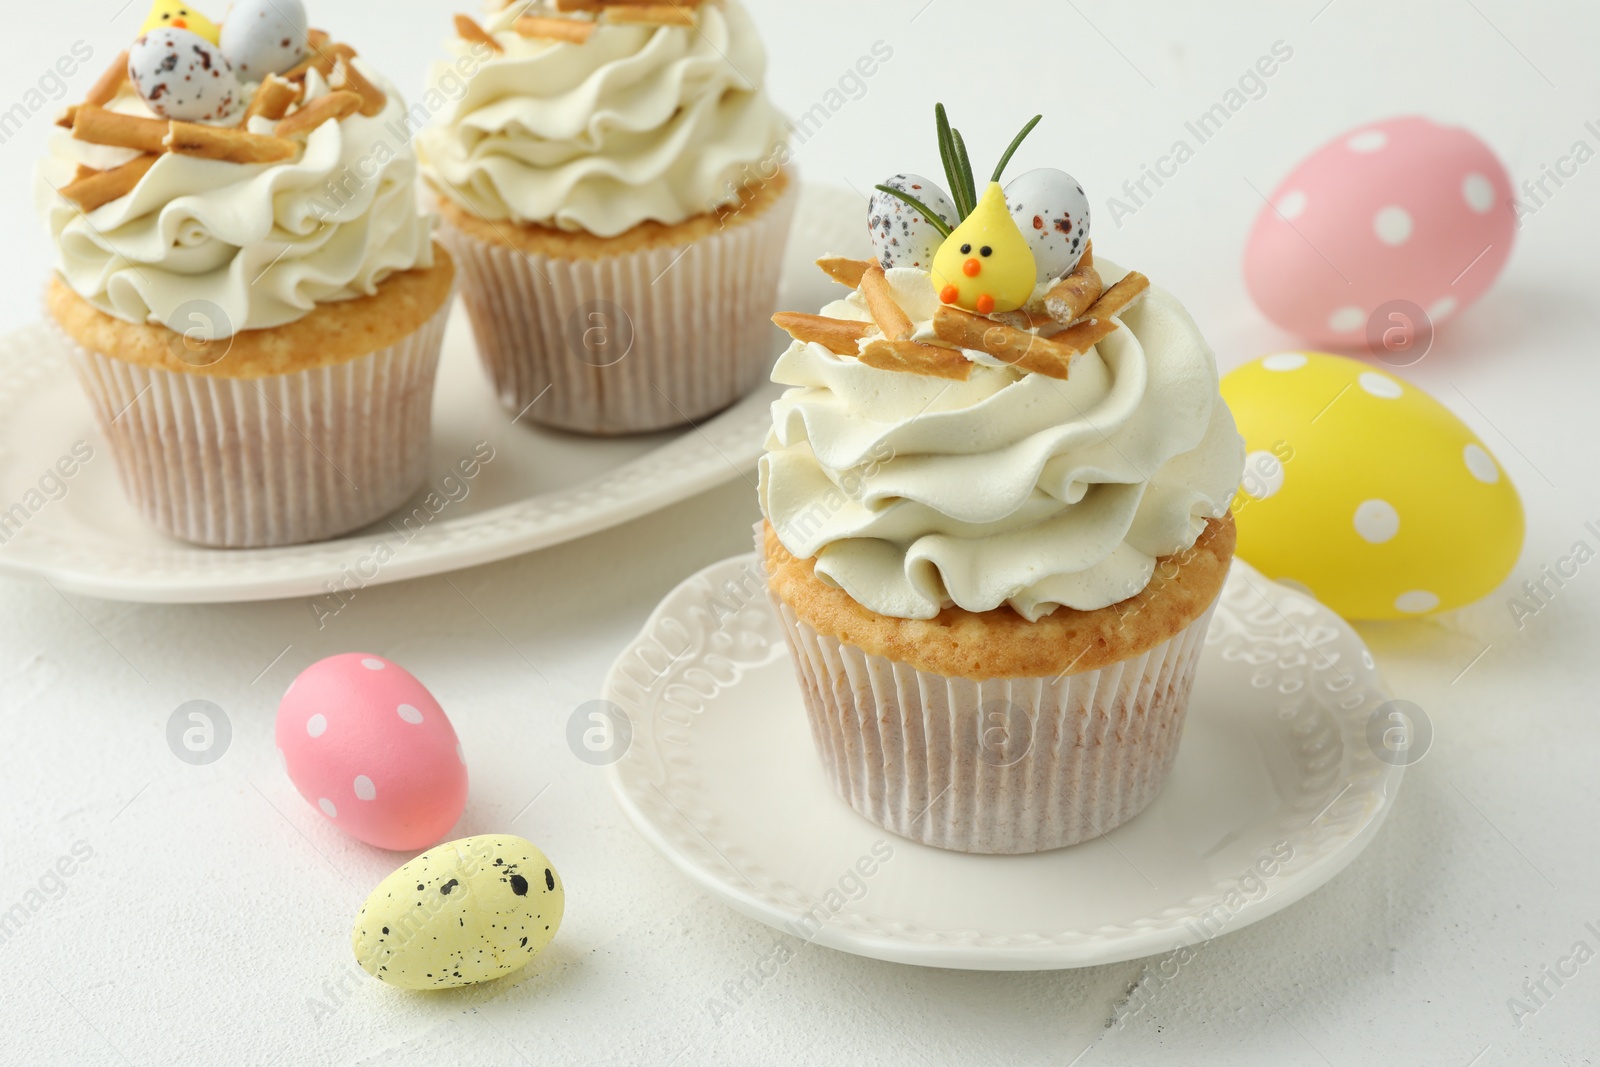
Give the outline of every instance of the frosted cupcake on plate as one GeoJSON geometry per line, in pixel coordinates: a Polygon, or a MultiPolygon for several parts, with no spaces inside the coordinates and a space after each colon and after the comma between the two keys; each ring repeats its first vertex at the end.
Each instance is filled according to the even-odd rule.
{"type": "Polygon", "coordinates": [[[440,199],[441,237],[462,265],[464,295],[483,362],[508,411],[541,424],[592,434],[641,432],[690,423],[730,405],[770,374],[770,317],[798,187],[787,170],[786,125],[764,92],[765,52],[741,0],[648,5],[598,0],[506,4],[481,23],[461,15],[450,47],[455,63],[437,66],[430,87],[447,106],[419,141],[427,178],[440,199]]]}
{"type": "Polygon", "coordinates": [[[1204,633],[1233,557],[1234,528],[1227,508],[1243,473],[1244,447],[1220,394],[1214,356],[1181,304],[1142,275],[1093,256],[1087,201],[1078,182],[1060,170],[1037,170],[1000,184],[1017,139],[983,188],[974,179],[964,143],[939,109],[939,133],[949,192],[918,174],[901,174],[879,186],[868,212],[877,261],[826,258],[819,265],[853,291],[814,314],[775,317],[795,338],[772,375],[789,390],[773,407],[774,425],[761,466],[758,547],[790,645],[818,751],[839,794],[867,819],[922,843],[969,852],[1023,854],[1073,844],[1110,830],[1143,810],[1160,790],[1176,755],[1204,633]]]}
{"type": "Polygon", "coordinates": [[[454,265],[431,238],[432,218],[418,210],[417,161],[404,139],[393,135],[406,109],[395,91],[349,47],[307,27],[299,0],[237,2],[220,29],[191,7],[162,0],[136,42],[61,120],[36,181],[36,198],[58,252],[46,304],[111,447],[125,492],[148,520],[174,536],[212,547],[260,547],[326,539],[368,524],[402,503],[426,478],[433,382],[453,285],[454,265]]]}

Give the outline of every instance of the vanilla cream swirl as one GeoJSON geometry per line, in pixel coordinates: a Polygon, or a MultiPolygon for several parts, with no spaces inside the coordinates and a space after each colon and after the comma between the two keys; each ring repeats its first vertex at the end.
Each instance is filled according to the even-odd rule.
{"type": "MultiPolygon", "coordinates": [[[[980,363],[965,382],[872,368],[815,344],[795,342],[778,361],[772,379],[791,388],[773,406],[774,424],[761,465],[761,506],[786,549],[799,558],[817,557],[816,574],[880,615],[927,620],[951,605],[981,613],[1007,604],[1031,621],[1064,607],[1092,611],[1124,600],[1147,587],[1159,558],[1192,547],[1210,517],[1224,515],[1242,475],[1245,448],[1219,390],[1214,356],[1186,311],[1169,293],[1155,287],[1120,317],[1124,326],[1072,362],[1067,381],[980,363]]],[[[896,295],[913,320],[931,317],[935,299],[925,272],[899,269],[888,272],[896,295]]],[[[859,293],[822,309],[830,317],[869,320],[859,293]]],[[[1108,287],[1126,272],[1100,259],[1097,266],[1108,287]]]]}
{"type": "Polygon", "coordinates": [[[576,44],[521,36],[511,28],[525,5],[509,5],[486,25],[504,51],[481,63],[463,88],[458,72],[459,61],[475,56],[472,43],[458,39],[449,44],[458,64],[435,66],[429,90],[453,102],[419,139],[426,173],[439,192],[480,217],[614,237],[648,219],[671,225],[737,201],[739,188],[775,157],[786,138],[786,125],[762,89],[767,59],[752,21],[739,0],[699,4],[694,27],[598,24],[586,43],[576,44]]]}
{"type": "MultiPolygon", "coordinates": [[[[126,321],[154,323],[209,339],[287,324],[306,316],[316,305],[371,295],[390,274],[432,265],[431,217],[419,212],[416,200],[417,163],[401,123],[405,105],[391,86],[358,60],[361,70],[389,96],[383,113],[327,122],[311,132],[298,159],[282,163],[244,165],[164,153],[132,193],[86,214],[57,194],[81,163],[101,170],[130,160],[135,152],[75,141],[67,130],[57,131],[36,178],[36,200],[57,245],[57,269],[68,286],[99,310],[126,321]]],[[[115,110],[147,118],[152,114],[138,97],[127,91],[110,106],[115,110]]],[[[307,78],[307,101],[328,93],[326,84],[314,70],[307,78]]],[[[271,133],[275,124],[259,117],[251,119],[250,132],[271,133]]]]}

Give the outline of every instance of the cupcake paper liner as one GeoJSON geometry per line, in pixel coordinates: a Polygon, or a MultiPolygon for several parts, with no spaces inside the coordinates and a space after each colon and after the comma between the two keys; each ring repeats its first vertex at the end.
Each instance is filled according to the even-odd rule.
{"type": "Polygon", "coordinates": [[[903,837],[937,847],[972,853],[1032,853],[1075,844],[1105,833],[1139,814],[1160,792],[1177,754],[1194,676],[1215,602],[1186,628],[1144,654],[1096,670],[1054,678],[1017,678],[979,681],[941,676],[856,648],[815,630],[770,591],[783,624],[802,688],[815,744],[837,792],[862,816],[903,837]]]}
{"type": "Polygon", "coordinates": [[[327,539],[369,524],[398,507],[427,479],[433,386],[451,301],[447,300],[425,325],[398,344],[344,363],[254,380],[174,372],[132,364],[83,347],[56,326],[112,452],[124,491],[148,521],[173,536],[205,546],[227,548],[272,547],[327,539]]]}
{"type": "Polygon", "coordinates": [[[553,258],[483,241],[443,220],[438,236],[463,270],[463,293],[482,360],[501,402],[510,412],[537,423],[587,434],[614,435],[680,427],[726,408],[766,380],[772,364],[774,310],[785,247],[800,185],[791,180],[787,189],[759,215],[688,244],[619,254],[593,260],[553,258]]]}

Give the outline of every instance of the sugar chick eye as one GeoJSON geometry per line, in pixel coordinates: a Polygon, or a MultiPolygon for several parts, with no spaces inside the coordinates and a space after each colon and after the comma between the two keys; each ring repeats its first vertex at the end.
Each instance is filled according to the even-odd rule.
{"type": "Polygon", "coordinates": [[[984,257],[989,257],[993,254],[993,248],[989,246],[985,246],[980,249],[980,254],[984,257]]]}
{"type": "Polygon", "coordinates": [[[969,244],[963,244],[960,249],[961,254],[966,255],[971,253],[973,247],[969,244]]]}

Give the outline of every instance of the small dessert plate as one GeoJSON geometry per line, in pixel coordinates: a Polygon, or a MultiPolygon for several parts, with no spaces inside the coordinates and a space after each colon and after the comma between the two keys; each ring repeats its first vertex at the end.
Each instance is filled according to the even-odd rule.
{"type": "MultiPolygon", "coordinates": [[[[276,549],[219,551],[177,542],[146,524],[120,490],[112,458],[54,334],[42,323],[0,339],[0,570],[41,576],[62,589],[120,600],[185,603],[242,601],[324,595],[330,588],[382,584],[475,566],[561,543],[650,514],[754,469],[770,425],[769,405],[781,390],[769,384],[719,415],[684,430],[616,439],[587,438],[538,427],[501,409],[478,362],[468,322],[458,306],[447,334],[435,398],[432,475],[424,488],[386,520],[338,540],[276,549]]],[[[779,308],[817,307],[843,293],[816,268],[813,260],[830,253],[870,256],[861,197],[847,190],[807,185],[802,192],[780,290],[779,308]]],[[[772,355],[787,341],[774,327],[772,355]]]]}
{"type": "Polygon", "coordinates": [[[751,917],[816,944],[891,962],[981,970],[1036,970],[1100,965],[1180,949],[1258,921],[1302,899],[1346,867],[1375,836],[1394,803],[1406,757],[1393,732],[1409,722],[1392,711],[1370,654],[1353,630],[1324,606],[1236,561],[1206,640],[1180,753],[1165,789],[1147,811],[1110,833],[1080,845],[1028,856],[984,856],[944,851],[899,838],[860,817],[834,793],[817,757],[784,639],[753,554],[713,565],[670,593],[609,673],[604,702],[591,706],[596,747],[621,754],[607,771],[613,795],[638,831],[694,882],[751,917]]]}

